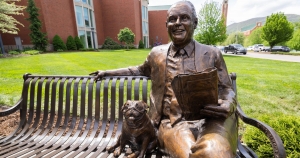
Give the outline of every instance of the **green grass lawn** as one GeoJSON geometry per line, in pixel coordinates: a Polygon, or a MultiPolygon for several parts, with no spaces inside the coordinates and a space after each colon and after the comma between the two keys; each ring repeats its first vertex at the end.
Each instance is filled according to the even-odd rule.
{"type": "MultiPolygon", "coordinates": [[[[299,79],[300,73],[299,69],[300,63],[286,62],[280,61],[249,58],[238,56],[232,56],[223,55],[227,64],[228,72],[237,72],[238,99],[242,107],[246,114],[252,117],[256,117],[261,114],[274,115],[278,113],[283,113],[289,115],[300,115],[300,83],[299,79]]],[[[102,50],[99,52],[73,52],[51,53],[29,56],[23,56],[7,58],[0,58],[0,104],[12,106],[21,97],[22,83],[23,82],[22,75],[28,73],[44,75],[88,75],[89,73],[99,69],[103,70],[119,68],[142,64],[150,50],[146,49],[144,50],[132,50],[128,51],[122,50],[108,51],[102,50]]]]}

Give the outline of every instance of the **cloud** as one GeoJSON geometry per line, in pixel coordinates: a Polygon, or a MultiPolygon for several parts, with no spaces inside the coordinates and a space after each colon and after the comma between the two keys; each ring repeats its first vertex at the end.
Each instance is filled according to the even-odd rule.
{"type": "Polygon", "coordinates": [[[300,15],[300,10],[298,9],[300,5],[300,1],[290,0],[246,0],[248,1],[242,0],[238,0],[234,3],[230,3],[230,0],[229,0],[228,23],[229,24],[235,22],[245,21],[246,20],[257,17],[262,17],[271,15],[273,13],[282,12],[286,14],[296,14],[300,15]]]}

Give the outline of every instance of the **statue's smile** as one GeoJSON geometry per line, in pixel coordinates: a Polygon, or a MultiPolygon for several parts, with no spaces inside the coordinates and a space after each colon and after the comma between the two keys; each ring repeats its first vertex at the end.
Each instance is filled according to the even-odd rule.
{"type": "Polygon", "coordinates": [[[181,34],[186,31],[183,29],[176,29],[172,31],[174,35],[175,34],[181,34]]]}

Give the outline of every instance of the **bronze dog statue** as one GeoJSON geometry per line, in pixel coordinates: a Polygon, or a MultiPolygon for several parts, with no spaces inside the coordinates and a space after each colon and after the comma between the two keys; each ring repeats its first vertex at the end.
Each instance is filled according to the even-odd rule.
{"type": "Polygon", "coordinates": [[[128,100],[122,107],[122,111],[125,118],[123,122],[122,128],[122,132],[118,138],[117,143],[112,146],[106,148],[107,151],[110,152],[114,151],[114,156],[116,157],[120,155],[125,146],[125,145],[129,145],[133,153],[127,156],[130,158],[142,158],[146,152],[150,152],[155,148],[157,144],[157,140],[156,131],[149,117],[148,117],[146,109],[149,107],[144,101],[134,101],[128,100]]]}

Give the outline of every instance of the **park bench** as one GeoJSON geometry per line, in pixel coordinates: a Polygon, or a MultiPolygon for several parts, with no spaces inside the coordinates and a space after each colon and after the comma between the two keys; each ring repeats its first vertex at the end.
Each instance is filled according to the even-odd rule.
{"type": "MultiPolygon", "coordinates": [[[[122,76],[106,77],[101,80],[95,82],[93,76],[45,76],[25,74],[21,99],[12,107],[0,112],[0,117],[9,115],[19,110],[20,114],[20,121],[17,129],[8,136],[0,138],[0,157],[102,157],[108,157],[113,155],[105,151],[106,146],[114,142],[121,131],[123,117],[120,109],[125,101],[131,99],[138,100],[142,100],[149,103],[149,93],[151,86],[151,80],[144,76],[122,76]]],[[[274,153],[274,157],[282,158],[286,157],[284,148],[281,139],[271,127],[261,122],[245,116],[239,104],[236,113],[242,121],[256,127],[265,133],[270,140],[274,153]]],[[[238,157],[257,157],[255,153],[249,148],[240,142],[238,142],[238,157]]],[[[158,151],[146,156],[147,157],[163,157],[162,153],[158,151]]],[[[230,74],[236,92],[236,74],[230,74]]],[[[124,153],[119,157],[124,157],[124,153]]]]}

